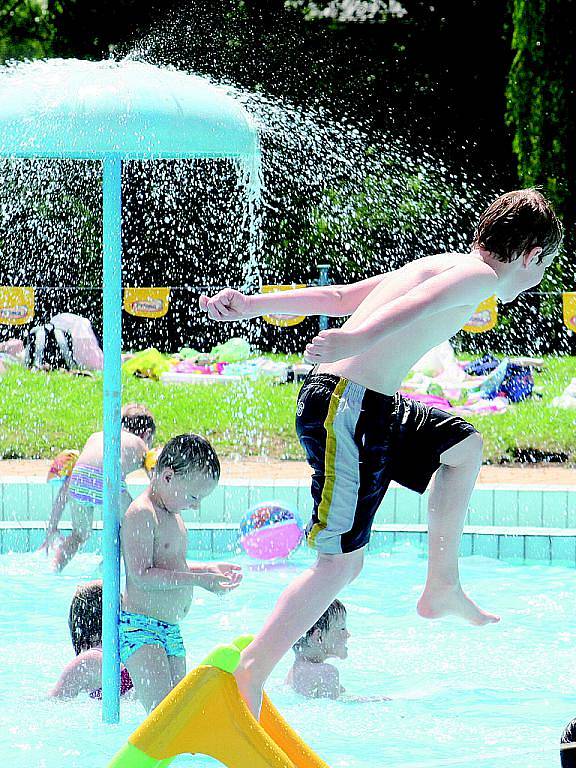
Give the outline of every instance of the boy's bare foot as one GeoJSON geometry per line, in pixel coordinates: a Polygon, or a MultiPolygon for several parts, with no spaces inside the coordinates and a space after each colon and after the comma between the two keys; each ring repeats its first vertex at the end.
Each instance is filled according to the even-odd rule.
{"type": "Polygon", "coordinates": [[[236,680],[240,694],[244,700],[256,720],[259,721],[262,702],[262,686],[254,684],[252,677],[249,671],[240,664],[233,674],[236,680]]]}
{"type": "Polygon", "coordinates": [[[476,603],[466,596],[460,585],[427,585],[417,605],[417,611],[420,616],[430,619],[438,618],[447,615],[454,615],[459,616],[470,623],[476,625],[483,625],[500,621],[500,617],[482,610],[476,603]]]}

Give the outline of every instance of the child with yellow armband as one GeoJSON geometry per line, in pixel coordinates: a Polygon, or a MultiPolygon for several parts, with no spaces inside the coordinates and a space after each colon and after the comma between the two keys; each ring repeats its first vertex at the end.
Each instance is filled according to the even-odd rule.
{"type": "MultiPolygon", "coordinates": [[[[58,525],[65,506],[69,507],[72,529],[71,533],[57,544],[53,562],[54,570],[62,570],[91,535],[95,510],[103,505],[103,465],[104,443],[102,432],[95,432],[88,439],[81,452],[66,452],[68,459],[61,454],[54,462],[48,477],[66,477],[54,503],[45,539],[40,548],[47,551],[58,536],[58,525]],[[71,453],[77,454],[72,458],[71,453]]],[[[145,406],[132,402],[123,408],[121,414],[122,429],[121,434],[121,466],[122,476],[120,505],[122,518],[132,499],[128,492],[125,479],[128,474],[143,467],[150,473],[154,460],[154,452],[150,450],[156,427],[153,416],[145,406]]]]}

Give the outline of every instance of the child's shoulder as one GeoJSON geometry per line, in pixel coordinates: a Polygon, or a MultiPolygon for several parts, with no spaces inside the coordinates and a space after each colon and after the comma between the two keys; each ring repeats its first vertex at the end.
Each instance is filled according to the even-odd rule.
{"type": "Polygon", "coordinates": [[[468,272],[475,275],[480,274],[484,274],[496,278],[497,276],[493,269],[481,259],[476,257],[470,253],[466,253],[451,251],[424,256],[408,263],[405,267],[408,269],[422,270],[429,273],[429,276],[433,276],[446,270],[454,268],[468,272]]]}
{"type": "Polygon", "coordinates": [[[122,465],[123,472],[127,474],[140,468],[144,465],[145,458],[149,448],[141,437],[123,429],[121,433],[122,465]]]}
{"type": "Polygon", "coordinates": [[[464,303],[474,303],[486,297],[496,290],[498,276],[491,266],[471,253],[467,254],[452,252],[423,257],[408,264],[409,273],[414,284],[420,286],[426,286],[430,280],[434,280],[438,290],[442,289],[451,292],[457,291],[459,300],[464,303]]]}
{"type": "Polygon", "coordinates": [[[319,662],[299,661],[297,660],[292,668],[294,678],[303,677],[316,681],[321,680],[339,680],[339,671],[334,665],[327,662],[319,662]]]}
{"type": "Polygon", "coordinates": [[[295,664],[293,670],[292,685],[297,692],[311,698],[337,698],[340,692],[339,676],[339,672],[337,668],[331,664],[324,662],[317,663],[295,664]]]}
{"type": "Polygon", "coordinates": [[[96,649],[92,648],[82,652],[68,663],[65,669],[65,674],[75,677],[80,683],[83,679],[89,684],[94,677],[101,673],[102,661],[102,653],[101,649],[96,649]]]}
{"type": "Polygon", "coordinates": [[[124,523],[143,523],[155,526],[158,521],[158,517],[156,511],[147,491],[147,489],[131,502],[124,516],[124,523]]]}
{"type": "Polygon", "coordinates": [[[139,436],[125,429],[121,429],[121,442],[123,447],[129,447],[134,450],[144,452],[148,450],[147,446],[143,439],[139,436]]]}
{"type": "Polygon", "coordinates": [[[334,665],[327,662],[323,662],[318,664],[318,674],[326,678],[330,678],[331,679],[335,678],[339,678],[339,673],[338,669],[334,665]]]}
{"type": "Polygon", "coordinates": [[[64,669],[58,681],[52,690],[50,695],[56,698],[69,698],[77,696],[82,691],[90,691],[101,684],[102,660],[102,649],[90,649],[82,652],[68,663],[64,669]]]}
{"type": "Polygon", "coordinates": [[[91,648],[81,652],[74,660],[77,666],[81,666],[86,669],[90,669],[94,667],[99,668],[102,664],[102,648],[91,648]]]}
{"type": "Polygon", "coordinates": [[[90,434],[86,440],[84,444],[84,450],[88,446],[92,445],[98,441],[103,442],[103,431],[97,431],[90,434]]]}

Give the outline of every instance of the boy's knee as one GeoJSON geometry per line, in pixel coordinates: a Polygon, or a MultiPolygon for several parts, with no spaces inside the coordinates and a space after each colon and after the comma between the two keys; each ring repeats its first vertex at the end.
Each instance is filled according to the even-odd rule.
{"type": "Polygon", "coordinates": [[[482,460],[483,448],[483,439],[481,434],[477,432],[473,432],[463,440],[442,453],[440,457],[440,462],[445,465],[455,467],[465,465],[480,464],[482,460]]]}
{"type": "Polygon", "coordinates": [[[334,580],[341,582],[345,585],[355,580],[362,570],[364,559],[364,548],[350,553],[337,554],[333,555],[319,555],[318,566],[324,570],[328,570],[332,571],[334,580]]]}
{"type": "Polygon", "coordinates": [[[484,443],[482,435],[478,432],[473,432],[467,439],[469,442],[467,448],[469,452],[469,460],[474,463],[481,463],[483,452],[483,443],[484,443]]]}
{"type": "Polygon", "coordinates": [[[364,549],[361,549],[349,554],[352,556],[348,562],[349,583],[357,578],[360,574],[363,568],[364,562],[364,549]]]}

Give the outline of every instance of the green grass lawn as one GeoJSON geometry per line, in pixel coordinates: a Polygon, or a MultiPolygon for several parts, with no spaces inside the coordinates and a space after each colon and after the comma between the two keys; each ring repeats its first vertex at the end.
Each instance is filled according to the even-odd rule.
{"type": "MultiPolygon", "coordinates": [[[[223,458],[239,458],[253,456],[287,459],[304,459],[294,428],[294,415],[298,386],[293,384],[275,385],[267,380],[249,381],[234,385],[167,385],[150,380],[124,377],[123,402],[138,401],[150,407],[158,423],[157,442],[161,444],[174,435],[187,431],[196,431],[208,437],[223,458]]],[[[50,458],[62,448],[80,448],[88,435],[102,427],[102,381],[100,376],[90,379],[59,372],[43,373],[14,366],[0,380],[0,458],[50,458]]],[[[548,453],[565,453],[570,463],[576,464],[575,411],[547,407],[552,398],[560,394],[576,374],[576,357],[545,357],[545,370],[535,373],[535,384],[543,388],[544,395],[510,407],[505,414],[469,418],[485,437],[484,457],[486,463],[499,463],[502,459],[514,461],[518,451],[536,450],[548,453]]]]}

